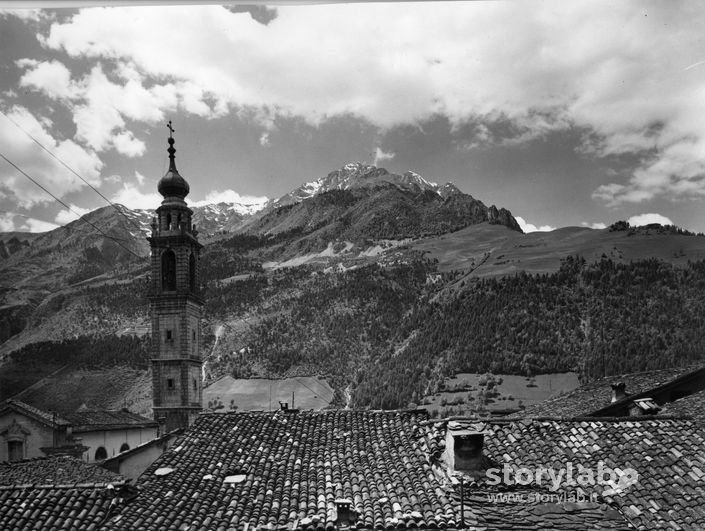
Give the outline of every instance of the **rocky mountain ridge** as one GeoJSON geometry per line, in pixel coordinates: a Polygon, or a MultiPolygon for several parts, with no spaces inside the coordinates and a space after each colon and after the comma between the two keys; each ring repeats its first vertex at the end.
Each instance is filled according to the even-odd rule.
{"type": "Polygon", "coordinates": [[[428,190],[436,193],[443,197],[462,193],[455,185],[449,182],[441,186],[436,183],[428,181],[420,175],[412,171],[408,171],[400,175],[388,171],[387,169],[360,162],[351,162],[341,168],[331,172],[327,176],[305,183],[289,193],[273,201],[270,206],[279,207],[302,201],[323,193],[335,190],[349,190],[354,188],[373,187],[382,184],[391,184],[406,190],[420,192],[428,190]]]}

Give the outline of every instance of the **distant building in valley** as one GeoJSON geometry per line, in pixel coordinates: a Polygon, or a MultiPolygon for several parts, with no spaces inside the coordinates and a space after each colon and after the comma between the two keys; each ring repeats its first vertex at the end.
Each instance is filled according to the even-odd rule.
{"type": "Polygon", "coordinates": [[[199,293],[199,277],[198,264],[202,245],[198,242],[196,228],[192,221],[193,212],[184,201],[190,190],[189,184],[176,170],[173,130],[169,121],[169,169],[158,185],[158,191],[164,198],[153,219],[151,235],[148,239],[151,249],[151,272],[150,305],[152,328],[152,386],[154,419],[164,426],[166,432],[190,426],[202,409],[201,355],[200,351],[201,337],[200,325],[203,303],[199,293]]]}

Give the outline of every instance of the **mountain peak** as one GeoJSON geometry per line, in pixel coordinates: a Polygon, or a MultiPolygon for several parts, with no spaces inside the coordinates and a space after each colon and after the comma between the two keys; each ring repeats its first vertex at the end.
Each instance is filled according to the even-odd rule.
{"type": "Polygon", "coordinates": [[[393,185],[403,189],[415,192],[431,191],[444,198],[462,192],[450,182],[440,186],[436,183],[428,180],[414,171],[407,171],[400,175],[390,172],[384,168],[358,161],[349,163],[321,178],[306,183],[274,202],[278,207],[299,202],[317,195],[334,190],[342,190],[389,185],[393,185]]]}

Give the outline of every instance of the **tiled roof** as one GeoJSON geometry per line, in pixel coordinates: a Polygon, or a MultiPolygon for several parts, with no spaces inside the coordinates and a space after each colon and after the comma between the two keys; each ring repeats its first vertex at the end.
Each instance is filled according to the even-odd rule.
{"type": "Polygon", "coordinates": [[[129,427],[154,427],[158,424],[153,420],[125,410],[80,410],[67,416],[68,420],[72,423],[74,432],[81,432],[97,430],[122,429],[129,427]]]}
{"type": "Polygon", "coordinates": [[[5,530],[84,530],[91,531],[99,528],[100,524],[106,520],[113,499],[106,494],[106,485],[69,486],[7,487],[0,487],[0,529],[5,530]]]}
{"type": "Polygon", "coordinates": [[[661,415],[680,416],[684,415],[694,417],[700,419],[705,419],[705,391],[701,391],[691,395],[670,403],[664,405],[660,413],[661,415]]]}
{"type": "Polygon", "coordinates": [[[200,415],[193,426],[139,478],[140,495],[109,522],[108,529],[186,529],[239,529],[266,526],[270,528],[332,529],[336,516],[335,499],[348,498],[359,515],[358,525],[365,528],[394,529],[399,527],[452,528],[457,525],[459,507],[452,499],[452,489],[432,467],[430,457],[438,448],[438,429],[420,422],[429,419],[426,412],[381,412],[341,410],[333,411],[289,413],[236,413],[200,415]]]}
{"type": "Polygon", "coordinates": [[[0,412],[5,409],[8,408],[27,414],[48,425],[65,426],[71,424],[66,419],[56,414],[39,409],[19,400],[9,399],[0,405],[0,412]]]}
{"type": "Polygon", "coordinates": [[[63,484],[123,482],[124,478],[117,474],[108,471],[96,465],[86,463],[79,459],[69,456],[53,456],[31,459],[9,463],[0,463],[0,486],[23,485],[56,485],[63,484]]]}
{"type": "Polygon", "coordinates": [[[107,518],[112,505],[114,511],[120,510],[113,501],[124,486],[124,477],[65,455],[0,464],[0,530],[88,530],[97,529],[107,518]]]}
{"type": "Polygon", "coordinates": [[[620,512],[603,503],[588,501],[571,501],[567,498],[562,498],[546,490],[542,491],[535,489],[515,489],[501,494],[492,490],[474,488],[468,490],[467,504],[470,508],[466,513],[471,529],[498,531],[536,531],[540,530],[581,531],[627,531],[635,529],[623,516],[620,512]]]}
{"type": "Polygon", "coordinates": [[[611,385],[623,382],[627,393],[631,395],[640,393],[667,383],[686,374],[702,368],[703,363],[684,367],[634,373],[606,377],[586,384],[572,391],[527,407],[523,412],[522,416],[541,417],[557,417],[568,418],[588,415],[610,405],[612,396],[612,390],[611,385]]]}
{"type": "MultiPolygon", "coordinates": [[[[494,467],[502,469],[505,463],[515,469],[523,467],[535,471],[541,468],[566,471],[570,462],[574,470],[573,477],[578,477],[578,465],[597,471],[601,465],[621,472],[630,467],[638,473],[638,482],[621,490],[614,485],[563,485],[559,492],[569,494],[579,490],[596,498],[587,504],[539,504],[531,508],[523,503],[506,503],[504,509],[484,496],[491,486],[483,479],[466,487],[477,526],[487,525],[487,529],[507,529],[499,520],[516,521],[518,530],[549,529],[550,518],[564,519],[582,516],[588,524],[593,517],[590,511],[601,511],[604,518],[616,518],[616,510],[637,529],[705,530],[705,454],[705,431],[700,424],[684,419],[649,418],[641,420],[626,419],[598,420],[527,420],[515,422],[494,422],[484,424],[484,455],[494,467]]],[[[513,492],[527,487],[511,483],[507,486],[499,483],[506,491],[513,492]]],[[[565,520],[558,529],[578,529],[565,520]]],[[[620,529],[625,526],[616,520],[611,528],[620,529]]],[[[602,529],[585,525],[583,529],[602,529]]]]}
{"type": "Polygon", "coordinates": [[[512,529],[573,531],[670,529],[688,531],[705,530],[705,425],[688,419],[659,417],[558,420],[538,419],[433,421],[423,412],[346,411],[204,414],[138,479],[138,495],[127,503],[111,501],[112,492],[101,485],[0,486],[0,528],[83,529],[138,529],[309,530],[324,531],[335,529],[337,499],[348,499],[358,516],[356,529],[457,529],[464,523],[469,530],[496,531],[512,529]],[[487,467],[563,471],[572,466],[574,479],[582,466],[596,472],[601,464],[621,474],[630,467],[639,475],[635,484],[563,484],[554,492],[545,484],[492,483],[485,474],[466,479],[463,489],[452,481],[443,458],[447,429],[484,433],[484,462],[487,467]],[[497,494],[535,497],[530,499],[496,498],[497,494]],[[558,495],[559,499],[539,499],[537,495],[558,495]],[[571,500],[578,493],[588,500],[571,500]]]}

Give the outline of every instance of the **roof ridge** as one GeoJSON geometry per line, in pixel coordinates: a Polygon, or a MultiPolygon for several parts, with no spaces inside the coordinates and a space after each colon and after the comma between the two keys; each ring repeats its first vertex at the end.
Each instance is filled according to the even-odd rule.
{"type": "Polygon", "coordinates": [[[21,483],[10,485],[0,485],[0,491],[24,489],[78,489],[91,488],[95,489],[102,488],[107,488],[111,486],[120,486],[129,484],[129,480],[120,480],[122,481],[104,482],[65,483],[57,484],[35,483],[21,483]]]}
{"type": "Polygon", "coordinates": [[[440,419],[430,419],[426,421],[420,421],[419,424],[424,425],[429,425],[449,422],[454,421],[481,422],[489,424],[506,425],[506,424],[532,422],[551,422],[568,423],[591,422],[608,422],[615,423],[638,422],[661,421],[682,421],[690,423],[696,419],[691,415],[659,415],[657,416],[608,416],[604,417],[582,416],[570,416],[566,417],[554,416],[542,416],[502,417],[498,418],[494,417],[451,417],[440,419]]]}

